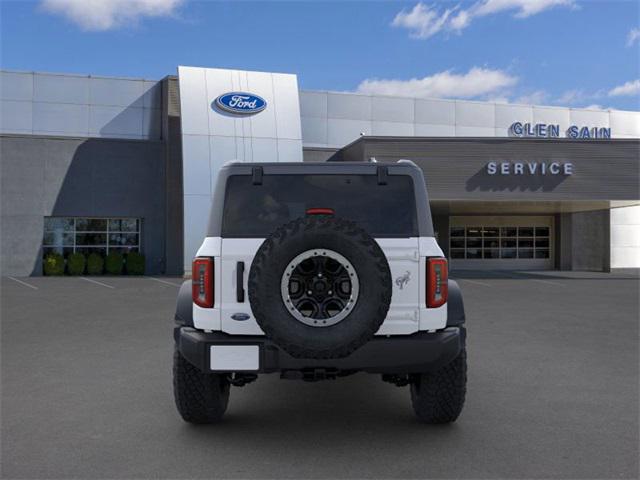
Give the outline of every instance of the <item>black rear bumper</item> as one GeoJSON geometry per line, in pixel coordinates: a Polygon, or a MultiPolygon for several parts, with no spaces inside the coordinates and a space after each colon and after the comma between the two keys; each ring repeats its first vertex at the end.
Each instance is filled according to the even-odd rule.
{"type": "Polygon", "coordinates": [[[377,336],[347,357],[334,359],[309,359],[293,357],[268,339],[262,336],[246,336],[230,335],[219,332],[206,333],[191,327],[180,326],[175,328],[174,337],[180,352],[188,361],[204,372],[215,372],[210,367],[210,352],[213,345],[257,345],[259,349],[259,369],[251,372],[258,373],[267,373],[293,371],[322,370],[342,372],[362,371],[371,373],[402,374],[432,371],[451,362],[458,354],[464,344],[466,333],[464,327],[450,327],[434,333],[420,332],[411,335],[395,336],[377,336]]]}

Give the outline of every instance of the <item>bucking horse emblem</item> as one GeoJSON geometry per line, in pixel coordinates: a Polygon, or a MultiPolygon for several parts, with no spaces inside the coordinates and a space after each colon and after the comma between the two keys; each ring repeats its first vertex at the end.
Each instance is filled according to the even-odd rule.
{"type": "Polygon", "coordinates": [[[406,271],[406,273],[395,280],[395,284],[402,290],[405,285],[409,283],[411,276],[410,271],[406,271]]]}

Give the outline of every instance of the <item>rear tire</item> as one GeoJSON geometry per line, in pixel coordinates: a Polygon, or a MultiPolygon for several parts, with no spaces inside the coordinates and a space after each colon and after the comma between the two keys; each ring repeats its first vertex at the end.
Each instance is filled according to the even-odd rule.
{"type": "Polygon", "coordinates": [[[200,424],[214,423],[221,420],[227,408],[229,396],[230,385],[226,375],[203,373],[184,358],[176,347],[174,351],[173,370],[173,383],[175,402],[179,413],[186,422],[200,424]]]}
{"type": "Polygon", "coordinates": [[[431,424],[453,423],[461,413],[465,400],[467,375],[466,350],[464,346],[457,357],[449,364],[434,372],[413,375],[411,379],[411,398],[414,411],[417,417],[423,422],[431,424]]]}

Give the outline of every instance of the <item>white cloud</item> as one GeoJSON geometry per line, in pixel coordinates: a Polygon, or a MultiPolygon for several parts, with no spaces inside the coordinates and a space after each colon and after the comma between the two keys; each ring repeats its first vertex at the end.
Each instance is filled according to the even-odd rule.
{"type": "Polygon", "coordinates": [[[592,90],[578,89],[572,89],[564,92],[552,102],[555,104],[563,106],[574,106],[582,108],[586,108],[585,105],[593,105],[595,106],[600,105],[596,103],[607,97],[607,90],[605,89],[592,90]]]}
{"type": "Polygon", "coordinates": [[[367,79],[361,82],[356,89],[357,94],[384,95],[401,97],[471,99],[502,104],[549,105],[597,110],[613,110],[614,108],[606,103],[610,97],[633,96],[640,98],[640,79],[632,80],[610,89],[589,90],[578,88],[564,91],[560,95],[541,89],[526,88],[526,79],[522,79],[503,70],[478,67],[474,67],[465,73],[456,73],[451,70],[442,71],[429,76],[405,80],[395,79],[367,79]],[[521,85],[521,80],[525,81],[525,85],[521,85]]]}
{"type": "Polygon", "coordinates": [[[549,96],[547,92],[543,90],[538,90],[527,94],[522,95],[516,99],[514,103],[524,104],[529,105],[540,105],[548,103],[549,96]]]}
{"type": "Polygon", "coordinates": [[[640,28],[634,28],[629,31],[627,38],[627,46],[630,47],[634,45],[634,43],[640,39],[640,28]]]}
{"type": "Polygon", "coordinates": [[[514,16],[518,18],[524,18],[541,13],[546,10],[559,6],[571,7],[576,8],[575,0],[486,0],[475,3],[470,9],[477,16],[483,16],[498,13],[505,11],[516,10],[514,16]]]}
{"type": "Polygon", "coordinates": [[[424,39],[432,36],[442,31],[460,32],[469,26],[474,19],[507,11],[513,11],[516,18],[525,18],[558,6],[577,8],[576,0],[479,0],[466,9],[461,8],[460,5],[445,9],[440,9],[435,6],[429,7],[421,2],[417,3],[410,11],[403,9],[397,14],[390,25],[407,29],[411,37],[424,39]]]}
{"type": "Polygon", "coordinates": [[[426,98],[471,98],[490,95],[497,95],[500,91],[513,86],[517,83],[518,79],[500,70],[496,70],[474,67],[465,74],[458,74],[447,71],[440,72],[430,76],[406,80],[388,79],[367,79],[360,83],[357,89],[358,93],[426,98]]]}
{"type": "Polygon", "coordinates": [[[638,80],[629,81],[625,83],[610,90],[608,93],[609,96],[627,96],[640,95],[640,79],[636,79],[638,80]]]}
{"type": "Polygon", "coordinates": [[[557,98],[557,103],[564,105],[572,105],[582,101],[588,98],[594,97],[595,95],[587,94],[581,89],[572,89],[565,92],[557,98]]]}
{"type": "Polygon", "coordinates": [[[440,31],[446,24],[452,11],[450,8],[441,13],[432,8],[427,7],[421,3],[417,3],[412,10],[408,11],[404,9],[397,14],[392,22],[392,26],[405,28],[409,30],[411,37],[424,39],[432,36],[440,31]]]}
{"type": "Polygon", "coordinates": [[[97,31],[103,31],[135,23],[144,17],[162,17],[173,16],[184,0],[42,0],[41,5],[44,11],[63,16],[84,30],[97,31]]]}

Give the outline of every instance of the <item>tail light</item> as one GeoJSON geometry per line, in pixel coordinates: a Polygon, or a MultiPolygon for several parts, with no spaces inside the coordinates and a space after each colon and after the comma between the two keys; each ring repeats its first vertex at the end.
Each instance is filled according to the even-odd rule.
{"type": "Polygon", "coordinates": [[[335,213],[333,209],[329,208],[309,208],[305,211],[307,215],[334,215],[335,213]]]}
{"type": "Polygon", "coordinates": [[[447,302],[448,292],[448,273],[447,260],[444,258],[427,258],[427,296],[426,303],[428,308],[436,308],[441,306],[447,302]]]}
{"type": "Polygon", "coordinates": [[[195,304],[203,308],[212,308],[214,305],[214,263],[213,258],[199,257],[194,259],[192,266],[192,299],[195,304]]]}

